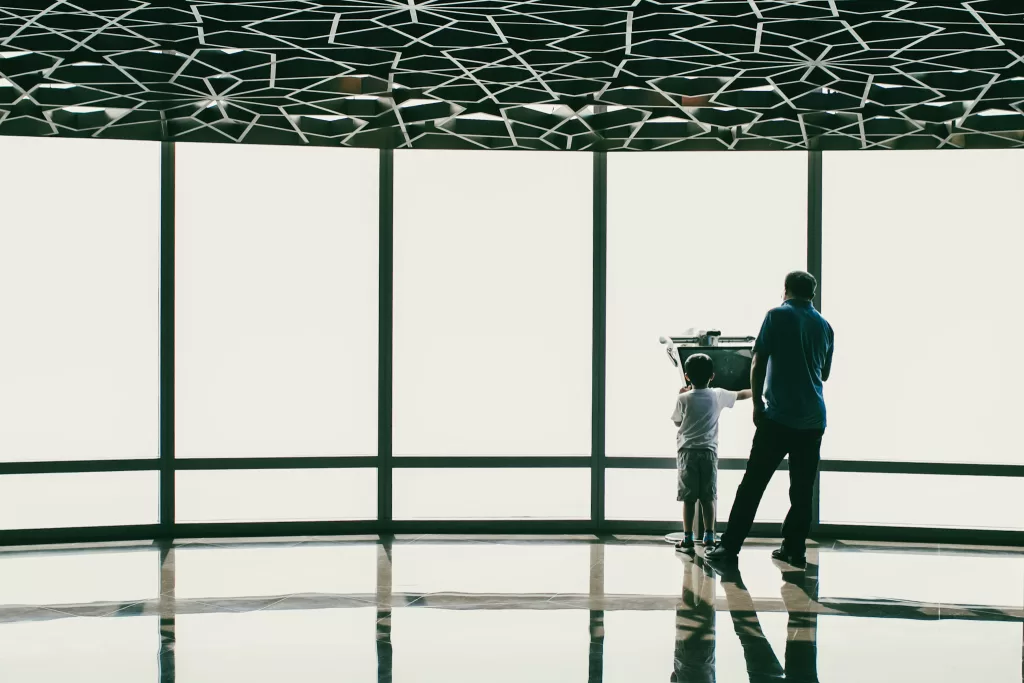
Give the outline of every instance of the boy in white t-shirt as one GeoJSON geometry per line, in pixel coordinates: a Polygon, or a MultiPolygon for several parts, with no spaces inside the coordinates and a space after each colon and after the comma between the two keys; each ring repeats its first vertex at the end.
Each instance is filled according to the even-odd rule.
{"type": "Polygon", "coordinates": [[[683,502],[684,539],[676,544],[677,550],[694,548],[693,525],[697,501],[701,506],[701,513],[705,526],[703,543],[706,548],[715,544],[714,526],[716,517],[718,424],[721,413],[725,408],[732,408],[737,400],[751,399],[751,390],[737,392],[708,387],[714,376],[713,360],[707,354],[695,354],[688,357],[684,364],[684,375],[689,385],[680,391],[672,418],[678,428],[677,441],[678,501],[683,502]]]}

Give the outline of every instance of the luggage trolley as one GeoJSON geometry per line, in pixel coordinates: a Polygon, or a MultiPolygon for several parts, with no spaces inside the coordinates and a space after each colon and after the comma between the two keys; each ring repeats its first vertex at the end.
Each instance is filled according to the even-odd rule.
{"type": "MultiPolygon", "coordinates": [[[[712,358],[715,368],[715,377],[711,385],[733,391],[749,390],[754,337],[723,337],[719,330],[699,331],[696,336],[678,337],[660,337],[659,341],[664,346],[671,363],[678,371],[683,386],[688,385],[684,375],[684,363],[689,356],[698,353],[704,353],[712,358]]],[[[703,536],[704,528],[699,505],[695,515],[694,531],[696,537],[703,536]]],[[[672,543],[682,540],[682,532],[665,535],[665,540],[672,543]]]]}

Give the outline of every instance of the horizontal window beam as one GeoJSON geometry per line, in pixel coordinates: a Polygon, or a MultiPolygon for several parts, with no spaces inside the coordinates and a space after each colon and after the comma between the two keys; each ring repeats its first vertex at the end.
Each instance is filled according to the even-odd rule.
{"type": "Polygon", "coordinates": [[[925,474],[959,476],[977,476],[1024,477],[1024,465],[972,463],[948,463],[868,461],[822,460],[821,472],[858,472],[904,474],[925,474]]]}
{"type": "MultiPolygon", "coordinates": [[[[351,521],[244,522],[234,523],[180,523],[172,525],[169,538],[161,525],[141,525],[42,529],[0,530],[1,546],[59,543],[82,543],[160,539],[221,538],[292,536],[430,534],[451,535],[485,534],[491,535],[534,534],[592,535],[596,531],[590,520],[572,520],[513,519],[509,520],[398,520],[384,526],[375,520],[351,521]]],[[[813,537],[818,541],[845,540],[924,543],[954,543],[1008,546],[1024,546],[1024,531],[1002,530],[933,528],[844,524],[822,524],[813,537]]],[[[608,520],[602,530],[602,535],[661,535],[681,530],[681,522],[608,520]]],[[[754,523],[751,537],[778,538],[780,533],[780,523],[754,523]]]]}
{"type": "Polygon", "coordinates": [[[145,525],[105,526],[64,528],[0,530],[0,546],[49,544],[54,543],[90,543],[153,540],[161,537],[161,526],[157,524],[145,525]]]}
{"type": "Polygon", "coordinates": [[[22,462],[0,463],[0,475],[33,474],[84,473],[92,472],[156,471],[160,469],[160,460],[153,459],[59,461],[22,462]]]}
{"type": "Polygon", "coordinates": [[[589,468],[591,464],[591,456],[392,456],[392,464],[395,469],[402,468],[589,468]]]}
{"type": "Polygon", "coordinates": [[[821,523],[815,537],[840,540],[912,543],[931,543],[977,545],[1024,546],[1024,531],[996,529],[962,529],[842,524],[821,523]]]}
{"type": "MultiPolygon", "coordinates": [[[[829,460],[822,460],[820,464],[820,472],[847,472],[901,474],[923,474],[957,476],[981,476],[1024,477],[1024,465],[972,463],[939,463],[917,462],[829,460]]],[[[606,467],[626,469],[672,469],[676,468],[675,457],[608,457],[606,461],[606,467]]],[[[746,470],[747,458],[719,458],[719,470],[746,470]]],[[[779,469],[788,469],[788,460],[784,460],[779,469]]]]}
{"type": "MultiPolygon", "coordinates": [[[[606,468],[629,469],[676,469],[676,461],[674,457],[607,457],[606,462],[606,468]]],[[[719,458],[719,470],[746,470],[747,458],[719,458]]],[[[784,460],[780,465],[780,469],[788,470],[788,461],[784,460]]]]}
{"type": "Polygon", "coordinates": [[[378,461],[377,456],[356,456],[310,457],[255,457],[233,458],[180,458],[175,460],[175,469],[179,471],[194,470],[227,470],[242,469],[246,470],[263,469],[332,469],[355,468],[376,468],[378,461]]]}
{"type": "MultiPolygon", "coordinates": [[[[1006,464],[822,460],[820,471],[834,472],[1016,477],[1024,477],[1024,465],[1006,464]]],[[[200,458],[176,459],[174,465],[176,470],[223,470],[376,468],[379,462],[376,456],[200,458]]],[[[588,468],[592,465],[590,456],[397,456],[392,458],[393,468],[451,468],[474,469],[524,468],[588,468]]],[[[127,459],[120,460],[45,461],[0,463],[0,475],[143,471],[160,470],[160,461],[156,459],[127,459]]],[[[617,457],[606,457],[606,468],[621,469],[675,469],[674,457],[617,457]]],[[[747,458],[720,458],[718,467],[723,470],[745,470],[747,458]]],[[[784,460],[779,469],[788,470],[788,461],[784,460]]]]}

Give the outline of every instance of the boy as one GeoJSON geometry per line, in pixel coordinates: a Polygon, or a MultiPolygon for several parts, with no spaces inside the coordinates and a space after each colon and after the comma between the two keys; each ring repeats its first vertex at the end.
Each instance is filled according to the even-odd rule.
{"type": "Polygon", "coordinates": [[[684,539],[676,544],[676,549],[690,549],[694,547],[693,524],[697,501],[701,506],[701,514],[705,527],[703,542],[704,547],[714,546],[715,505],[717,498],[717,465],[718,423],[721,412],[726,408],[732,408],[737,400],[751,399],[751,390],[734,392],[708,386],[714,377],[713,360],[707,354],[695,354],[688,357],[684,364],[684,376],[689,385],[680,390],[672,418],[678,429],[677,441],[678,501],[683,502],[684,539]]]}

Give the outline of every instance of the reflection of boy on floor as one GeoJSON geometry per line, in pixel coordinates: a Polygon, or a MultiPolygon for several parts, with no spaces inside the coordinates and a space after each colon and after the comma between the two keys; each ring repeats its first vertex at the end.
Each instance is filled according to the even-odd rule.
{"type": "Polygon", "coordinates": [[[715,672],[715,612],[716,582],[710,568],[705,569],[703,564],[685,562],[683,568],[683,584],[682,603],[676,613],[676,633],[674,657],[674,670],[670,678],[670,683],[715,683],[715,672]]]}
{"type": "Polygon", "coordinates": [[[703,543],[706,547],[714,545],[715,505],[717,498],[717,457],[719,416],[725,408],[732,408],[737,400],[750,399],[752,394],[750,390],[735,392],[708,386],[714,377],[713,360],[707,354],[695,354],[688,357],[684,364],[684,375],[689,384],[680,391],[672,418],[678,429],[677,441],[678,501],[683,502],[684,539],[675,545],[679,549],[694,548],[693,525],[696,505],[699,500],[705,528],[703,543]]]}

